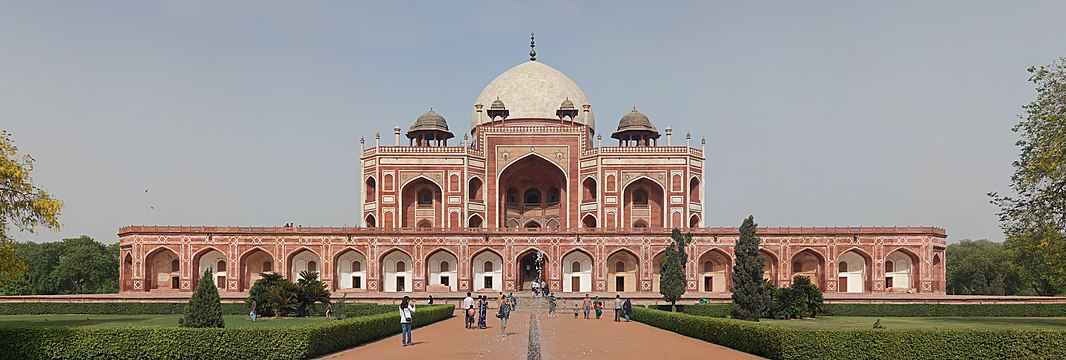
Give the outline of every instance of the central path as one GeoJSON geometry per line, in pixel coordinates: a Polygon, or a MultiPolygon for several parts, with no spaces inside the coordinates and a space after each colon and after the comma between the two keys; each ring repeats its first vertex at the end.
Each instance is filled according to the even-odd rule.
{"type": "Polygon", "coordinates": [[[656,328],[637,322],[613,322],[613,310],[604,311],[602,319],[574,319],[574,302],[561,302],[558,317],[548,317],[541,299],[523,298],[508,322],[507,336],[500,336],[499,319],[495,318],[493,309],[489,310],[488,329],[471,330],[465,329],[463,315],[458,312],[452,318],[421,328],[413,329],[414,346],[402,347],[399,335],[323,357],[329,359],[520,359],[524,360],[603,359],[617,360],[622,359],[759,359],[756,356],[656,328]]]}

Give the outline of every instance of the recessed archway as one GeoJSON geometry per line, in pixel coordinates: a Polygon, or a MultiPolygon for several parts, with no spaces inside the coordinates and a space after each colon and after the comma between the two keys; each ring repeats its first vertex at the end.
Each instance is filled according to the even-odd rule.
{"type": "Polygon", "coordinates": [[[778,261],[776,255],[765,249],[759,249],[759,256],[763,261],[763,280],[769,280],[775,287],[778,286],[778,261]]]}
{"type": "Polygon", "coordinates": [[[611,254],[607,259],[607,287],[609,292],[632,292],[639,291],[638,282],[640,278],[639,269],[639,258],[632,252],[626,249],[622,249],[611,254]]]}
{"type": "Polygon", "coordinates": [[[865,254],[853,249],[843,253],[836,259],[837,273],[837,286],[838,292],[855,293],[862,293],[871,290],[869,273],[870,267],[870,263],[869,259],[865,254]]]}
{"type": "Polygon", "coordinates": [[[912,292],[919,287],[917,282],[920,277],[918,271],[919,269],[914,265],[918,264],[918,257],[909,251],[902,248],[894,251],[889,254],[884,262],[885,274],[885,287],[886,291],[895,292],[912,292]]]}
{"type": "Polygon", "coordinates": [[[707,292],[723,293],[729,291],[731,283],[731,275],[732,262],[728,254],[718,249],[712,249],[701,255],[697,262],[699,276],[698,278],[700,291],[707,292]]]}
{"type": "Polygon", "coordinates": [[[209,270],[212,272],[211,277],[218,289],[226,289],[228,259],[225,254],[218,250],[213,248],[208,248],[198,253],[194,258],[196,273],[193,274],[193,288],[195,288],[199,282],[202,275],[209,270]]]}
{"type": "Polygon", "coordinates": [[[596,217],[592,214],[586,214],[582,220],[582,224],[584,228],[596,228],[597,226],[597,222],[596,217]]]}
{"type": "Polygon", "coordinates": [[[596,180],[592,177],[587,177],[582,182],[582,202],[595,202],[597,198],[597,187],[596,180]]]}
{"type": "Polygon", "coordinates": [[[656,293],[660,292],[661,268],[662,264],[665,260],[666,256],[666,251],[661,251],[653,257],[651,272],[652,274],[652,291],[656,293]]]}
{"type": "Polygon", "coordinates": [[[421,227],[442,228],[444,223],[441,217],[443,202],[442,188],[436,183],[424,177],[419,177],[403,185],[401,193],[402,203],[401,207],[402,227],[408,228],[421,227]]]}
{"type": "Polygon", "coordinates": [[[507,165],[500,174],[498,182],[500,189],[507,189],[499,194],[499,224],[509,227],[514,223],[526,225],[533,219],[539,219],[538,224],[543,224],[552,219],[556,219],[562,224],[568,217],[566,175],[560,167],[535,153],[530,154],[507,165]]]}
{"type": "Polygon", "coordinates": [[[562,286],[563,292],[588,292],[592,291],[592,270],[593,264],[592,257],[587,253],[581,250],[573,250],[564,256],[561,262],[563,277],[563,282],[562,286]]]}
{"type": "Polygon", "coordinates": [[[483,193],[483,184],[482,180],[478,177],[473,177],[469,179],[468,188],[468,200],[471,202],[475,202],[479,203],[484,202],[483,193]]]}
{"type": "Polygon", "coordinates": [[[170,249],[162,247],[148,255],[146,263],[147,264],[146,279],[146,289],[151,290],[180,290],[180,263],[178,255],[170,249]]]}
{"type": "Polygon", "coordinates": [[[367,259],[363,254],[353,249],[346,249],[337,256],[334,262],[336,277],[335,281],[337,290],[366,290],[366,271],[367,259]]]}
{"type": "MultiPolygon", "coordinates": [[[[792,274],[793,278],[798,275],[809,277],[816,286],[824,291],[825,287],[825,280],[824,276],[825,272],[825,262],[822,255],[810,249],[804,249],[792,257],[792,274]]],[[[790,283],[793,280],[789,279],[790,283]]]]}
{"type": "Polygon", "coordinates": [[[659,184],[646,177],[642,177],[627,184],[623,190],[625,216],[628,218],[624,222],[625,226],[634,228],[641,227],[661,228],[665,227],[663,215],[664,197],[664,188],[659,184]]]}
{"type": "Polygon", "coordinates": [[[302,279],[300,273],[304,271],[313,272],[321,274],[321,260],[317,254],[309,249],[304,248],[304,249],[289,254],[289,261],[287,261],[289,269],[289,277],[290,281],[295,282],[302,279]]]}
{"type": "Polygon", "coordinates": [[[122,291],[128,291],[133,290],[133,259],[132,254],[126,253],[123,263],[122,268],[122,291]]]}
{"type": "Polygon", "coordinates": [[[248,291],[255,282],[260,279],[261,275],[265,273],[275,272],[274,260],[271,254],[259,248],[254,248],[241,256],[240,261],[240,270],[241,274],[240,287],[241,291],[248,291]]]}
{"type": "Polygon", "coordinates": [[[467,226],[469,228],[481,228],[483,225],[483,219],[480,214],[474,214],[469,217],[469,218],[467,226]]]}
{"type": "Polygon", "coordinates": [[[549,260],[545,252],[535,248],[530,248],[519,254],[516,259],[516,279],[518,279],[516,286],[517,291],[527,290],[531,288],[531,284],[535,281],[539,282],[545,280],[548,274],[546,266],[548,265],[549,260]]]}
{"type": "Polygon", "coordinates": [[[502,291],[502,273],[503,261],[501,256],[497,253],[489,249],[485,249],[476,254],[473,258],[472,264],[473,286],[473,291],[492,291],[497,292],[502,291]]]}
{"type": "Polygon", "coordinates": [[[457,283],[458,281],[457,273],[458,261],[456,256],[447,250],[439,249],[430,255],[425,262],[427,278],[426,292],[457,291],[458,287],[457,283]]]}
{"type": "Polygon", "coordinates": [[[413,277],[413,262],[411,257],[405,252],[398,249],[394,249],[383,256],[381,262],[381,274],[384,292],[405,292],[412,291],[413,277]]]}

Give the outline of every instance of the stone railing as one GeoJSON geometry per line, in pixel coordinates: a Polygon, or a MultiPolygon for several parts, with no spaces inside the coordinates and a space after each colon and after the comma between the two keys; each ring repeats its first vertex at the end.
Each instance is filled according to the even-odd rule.
{"type": "MultiPolygon", "coordinates": [[[[568,229],[533,228],[375,228],[349,227],[284,227],[200,226],[124,226],[119,229],[119,235],[136,234],[277,234],[322,235],[365,235],[380,234],[384,235],[427,234],[457,235],[468,234],[491,235],[524,234],[564,235],[573,234],[669,234],[672,229],[662,228],[640,228],[610,229],[600,228],[568,229]]],[[[890,227],[766,227],[758,229],[758,235],[819,235],[828,236],[857,235],[926,235],[946,237],[946,231],[941,227],[918,226],[890,227]]],[[[711,236],[715,235],[734,236],[739,235],[739,229],[734,227],[683,228],[682,232],[711,236]]]]}
{"type": "Polygon", "coordinates": [[[597,147],[584,151],[583,156],[603,154],[679,154],[703,157],[703,151],[699,149],[683,146],[638,146],[620,147],[615,146],[611,147],[597,147]]]}

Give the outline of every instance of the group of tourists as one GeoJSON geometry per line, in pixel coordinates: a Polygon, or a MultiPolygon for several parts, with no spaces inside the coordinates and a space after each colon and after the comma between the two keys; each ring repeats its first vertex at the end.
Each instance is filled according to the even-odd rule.
{"type": "Polygon", "coordinates": [[[549,286],[547,282],[543,281],[533,281],[530,287],[534,296],[542,296],[546,298],[551,294],[549,286]]]}
{"type": "MultiPolygon", "coordinates": [[[[594,310],[596,319],[600,319],[604,308],[604,303],[599,298],[599,296],[591,297],[587,293],[582,303],[584,319],[590,319],[590,310],[594,310]]],[[[631,320],[632,310],[632,304],[630,299],[621,300],[620,295],[616,295],[616,297],[613,301],[615,318],[614,321],[619,322],[623,316],[628,323],[631,320]]],[[[575,320],[579,317],[578,309],[575,305],[574,312],[575,320]]]]}
{"type": "MultiPolygon", "coordinates": [[[[468,329],[487,329],[486,319],[489,300],[486,295],[479,295],[476,300],[472,296],[468,291],[461,304],[465,317],[465,327],[468,329]]],[[[501,322],[501,335],[506,337],[506,328],[510,313],[516,308],[517,302],[512,292],[507,297],[501,292],[497,298],[498,308],[496,316],[501,322]]]]}

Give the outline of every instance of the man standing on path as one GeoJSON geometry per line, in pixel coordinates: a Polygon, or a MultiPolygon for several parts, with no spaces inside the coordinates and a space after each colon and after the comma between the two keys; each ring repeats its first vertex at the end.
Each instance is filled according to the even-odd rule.
{"type": "Polygon", "coordinates": [[[614,313],[615,317],[614,321],[616,322],[620,322],[621,315],[623,302],[620,298],[620,294],[616,294],[616,299],[614,299],[614,313]]]}
{"type": "Polygon", "coordinates": [[[587,293],[584,299],[583,303],[584,317],[585,319],[589,319],[591,306],[592,306],[592,302],[588,294],[587,293]]]}
{"type": "Polygon", "coordinates": [[[465,328],[470,329],[474,323],[474,317],[470,314],[469,309],[473,308],[474,304],[474,301],[472,297],[470,292],[466,292],[467,297],[463,299],[462,304],[462,308],[464,313],[465,319],[465,328]]]}

